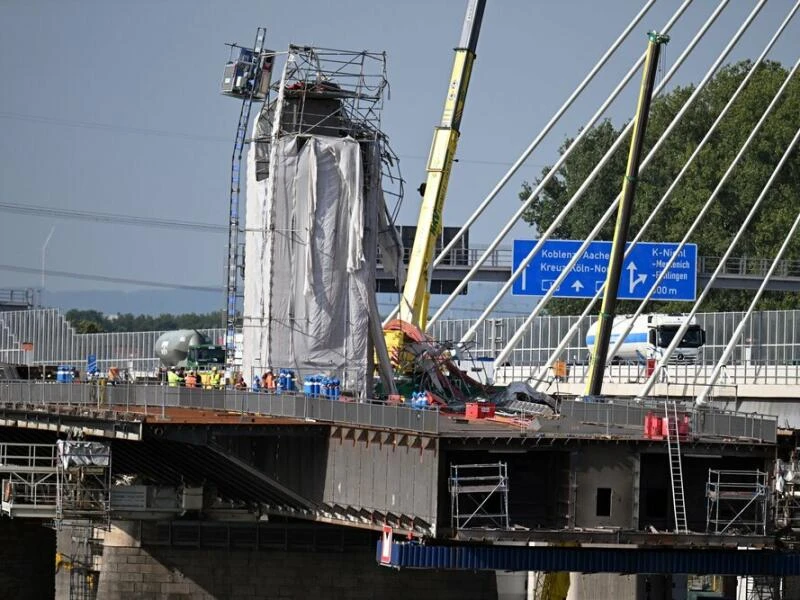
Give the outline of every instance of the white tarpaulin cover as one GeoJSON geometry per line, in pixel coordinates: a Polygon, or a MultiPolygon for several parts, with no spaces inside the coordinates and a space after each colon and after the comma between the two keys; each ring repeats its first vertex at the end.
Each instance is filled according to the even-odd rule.
{"type": "Polygon", "coordinates": [[[322,372],[347,378],[347,383],[362,389],[369,370],[369,295],[374,294],[376,250],[380,211],[384,211],[377,144],[357,141],[350,137],[287,135],[272,142],[268,178],[257,182],[255,172],[256,151],[253,143],[248,153],[243,356],[244,373],[249,376],[267,369],[291,368],[297,377],[322,372]]]}
{"type": "Polygon", "coordinates": [[[58,458],[61,462],[63,468],[67,468],[77,466],[93,466],[108,467],[110,462],[110,448],[105,444],[99,442],[58,440],[57,444],[58,458]]]}

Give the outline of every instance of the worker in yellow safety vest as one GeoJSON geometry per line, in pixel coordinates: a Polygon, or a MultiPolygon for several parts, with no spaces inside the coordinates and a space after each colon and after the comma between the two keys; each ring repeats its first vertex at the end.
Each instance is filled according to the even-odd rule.
{"type": "Polygon", "coordinates": [[[213,389],[222,389],[222,375],[220,371],[218,371],[216,367],[213,367],[210,379],[211,387],[213,389]]]}
{"type": "Polygon", "coordinates": [[[182,386],[183,380],[180,376],[176,371],[174,367],[171,367],[167,374],[167,381],[169,387],[177,387],[182,386]]]}

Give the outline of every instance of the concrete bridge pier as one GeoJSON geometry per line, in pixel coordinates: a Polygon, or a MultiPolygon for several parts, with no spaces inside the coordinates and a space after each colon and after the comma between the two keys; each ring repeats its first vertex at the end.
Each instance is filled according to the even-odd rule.
{"type": "MultiPolygon", "coordinates": [[[[142,521],[115,521],[104,539],[96,590],[97,600],[120,600],[134,597],[142,600],[237,599],[275,598],[280,599],[330,598],[337,600],[366,600],[372,598],[428,600],[461,600],[474,597],[493,599],[498,597],[494,572],[399,570],[379,566],[376,561],[376,545],[379,535],[370,531],[339,532],[340,528],[327,527],[324,534],[326,540],[342,539],[340,543],[322,544],[322,534],[315,534],[313,524],[304,529],[265,528],[255,525],[248,530],[239,524],[229,534],[229,543],[240,535],[255,540],[252,549],[238,549],[221,543],[218,534],[224,524],[198,525],[195,530],[183,529],[167,543],[151,544],[142,533],[142,521]],[[272,541],[283,538],[285,547],[279,549],[272,541]]],[[[65,580],[59,578],[55,597],[63,597],[65,580]]],[[[161,532],[171,528],[170,524],[160,524],[161,532]]]]}

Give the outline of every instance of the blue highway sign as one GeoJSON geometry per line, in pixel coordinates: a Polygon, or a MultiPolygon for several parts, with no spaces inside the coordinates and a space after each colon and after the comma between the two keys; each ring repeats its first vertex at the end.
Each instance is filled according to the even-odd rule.
{"type": "MultiPolygon", "coordinates": [[[[675,243],[655,243],[639,242],[624,261],[617,299],[640,300],[644,298],[679,245],[675,243]]],[[[541,296],[547,292],[575,254],[583,242],[575,240],[547,240],[514,284],[511,293],[518,295],[541,296]]],[[[605,282],[612,243],[608,241],[594,241],[588,248],[554,293],[554,297],[569,298],[592,298],[605,282]]],[[[686,244],[658,286],[652,299],[666,301],[692,301],[696,299],[697,263],[697,245],[686,244]]],[[[536,244],[536,240],[513,240],[513,270],[515,271],[536,244]]]]}

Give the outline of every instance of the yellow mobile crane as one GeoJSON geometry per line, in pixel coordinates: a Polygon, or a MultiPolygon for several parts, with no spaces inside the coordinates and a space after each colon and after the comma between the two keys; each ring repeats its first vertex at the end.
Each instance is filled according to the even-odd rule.
{"type": "MultiPolygon", "coordinates": [[[[469,0],[459,45],[455,50],[455,58],[440,125],[436,127],[426,168],[427,174],[426,182],[420,188],[423,198],[400,306],[399,319],[424,331],[427,322],[429,298],[429,286],[436,241],[442,229],[442,212],[451,169],[455,155],[461,121],[485,5],[485,0],[469,0]]],[[[390,349],[399,350],[394,343],[390,343],[390,349]]]]}

